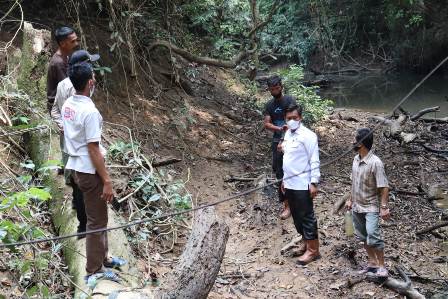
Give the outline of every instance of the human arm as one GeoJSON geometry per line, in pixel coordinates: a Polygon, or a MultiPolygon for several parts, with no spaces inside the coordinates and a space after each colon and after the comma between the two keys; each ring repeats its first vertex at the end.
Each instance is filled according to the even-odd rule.
{"type": "Polygon", "coordinates": [[[380,209],[380,216],[383,220],[387,220],[390,219],[390,212],[388,204],[389,196],[389,188],[387,187],[381,187],[383,188],[378,188],[380,193],[381,198],[380,209]]]}
{"type": "Polygon", "coordinates": [[[111,179],[105,165],[105,161],[103,156],[100,150],[99,142],[89,142],[88,145],[88,151],[91,161],[95,168],[103,183],[103,191],[101,197],[104,200],[109,203],[113,200],[114,195],[113,192],[113,188],[111,179]]]}
{"type": "Polygon", "coordinates": [[[93,165],[96,171],[100,177],[104,185],[103,192],[101,196],[103,200],[107,202],[111,202],[113,198],[113,189],[111,180],[105,165],[104,155],[101,152],[99,141],[101,140],[101,126],[102,120],[101,116],[98,111],[91,113],[87,115],[84,121],[84,126],[86,139],[88,148],[88,152],[93,165]]]}
{"type": "Polygon", "coordinates": [[[62,96],[61,84],[58,84],[58,87],[56,93],[55,100],[52,107],[50,114],[52,119],[57,125],[61,133],[63,133],[63,127],[62,116],[59,105],[58,103],[61,102],[61,98],[63,95],[62,96]]]}
{"type": "Polygon", "coordinates": [[[317,195],[318,191],[318,187],[317,186],[320,180],[320,166],[319,153],[317,136],[313,136],[313,137],[308,144],[308,151],[310,154],[311,181],[310,188],[310,193],[312,198],[313,198],[317,195]]]}
{"type": "Polygon", "coordinates": [[[281,132],[285,130],[286,128],[284,125],[283,127],[275,126],[272,122],[271,117],[269,115],[265,115],[264,118],[264,127],[269,130],[273,132],[281,132]]]}

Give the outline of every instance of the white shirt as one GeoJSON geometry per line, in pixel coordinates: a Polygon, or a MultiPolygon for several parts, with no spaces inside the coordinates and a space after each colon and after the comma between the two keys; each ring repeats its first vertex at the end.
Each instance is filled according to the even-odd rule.
{"type": "MultiPolygon", "coordinates": [[[[102,122],[102,117],[90,98],[82,95],[75,95],[68,98],[62,107],[62,114],[64,134],[65,144],[65,149],[69,157],[66,168],[85,173],[95,174],[96,170],[92,162],[88,152],[88,143],[101,142],[102,122]]],[[[100,149],[103,156],[107,153],[100,143],[100,149]]]]}
{"type": "Polygon", "coordinates": [[[282,144],[284,153],[283,157],[284,185],[285,189],[300,190],[309,190],[310,183],[318,183],[320,178],[320,173],[319,166],[320,166],[317,135],[300,123],[299,128],[293,132],[289,129],[285,134],[284,140],[282,144]]]}
{"type": "Polygon", "coordinates": [[[75,90],[72,83],[69,78],[70,77],[68,77],[58,83],[57,88],[55,99],[50,115],[54,122],[55,122],[61,129],[63,125],[62,122],[62,117],[61,113],[62,107],[65,102],[67,99],[75,94],[75,90]]]}

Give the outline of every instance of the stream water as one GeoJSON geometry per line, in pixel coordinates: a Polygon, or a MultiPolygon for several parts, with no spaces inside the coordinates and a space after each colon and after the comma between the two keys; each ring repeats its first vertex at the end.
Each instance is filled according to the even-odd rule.
{"type": "MultiPolygon", "coordinates": [[[[397,74],[385,76],[352,76],[336,77],[337,83],[332,84],[329,88],[323,89],[320,92],[322,96],[334,100],[336,107],[354,108],[372,112],[390,112],[393,107],[424,77],[424,75],[404,74],[397,74]]],[[[427,114],[426,117],[448,117],[448,77],[437,76],[433,75],[404,103],[403,108],[408,112],[412,113],[427,107],[440,106],[440,112],[427,114]]]]}

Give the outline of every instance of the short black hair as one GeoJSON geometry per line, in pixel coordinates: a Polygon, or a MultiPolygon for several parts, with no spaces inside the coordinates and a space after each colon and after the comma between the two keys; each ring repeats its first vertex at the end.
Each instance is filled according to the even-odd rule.
{"type": "Polygon", "coordinates": [[[285,116],[286,114],[287,113],[291,113],[289,112],[297,111],[300,116],[302,116],[303,109],[302,106],[301,106],[297,104],[292,104],[288,106],[285,111],[285,116]]]}
{"type": "Polygon", "coordinates": [[[357,130],[356,137],[355,137],[357,142],[359,143],[360,142],[369,150],[372,148],[373,144],[373,131],[367,128],[361,128],[357,130]]]}
{"type": "Polygon", "coordinates": [[[272,86],[282,85],[282,81],[280,77],[276,75],[275,75],[271,77],[267,80],[267,83],[268,87],[274,87],[272,86]]]}
{"type": "Polygon", "coordinates": [[[69,27],[64,26],[56,29],[54,34],[56,42],[58,43],[58,45],[63,41],[70,35],[76,32],[73,29],[69,27]]]}
{"type": "Polygon", "coordinates": [[[74,64],[73,66],[69,67],[68,75],[76,91],[79,92],[84,90],[88,81],[89,80],[93,78],[93,70],[92,65],[86,62],[82,62],[80,63],[74,64]]]}

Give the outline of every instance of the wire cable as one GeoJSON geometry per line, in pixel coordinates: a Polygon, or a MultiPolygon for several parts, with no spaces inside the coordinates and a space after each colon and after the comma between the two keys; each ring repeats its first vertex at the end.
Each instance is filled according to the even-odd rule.
{"type": "MultiPolygon", "coordinates": [[[[282,179],[275,180],[269,183],[261,185],[219,200],[193,208],[180,211],[171,212],[160,215],[131,222],[121,225],[113,227],[93,230],[77,233],[47,238],[43,238],[19,242],[5,243],[0,243],[0,248],[21,246],[25,245],[52,241],[56,241],[68,238],[76,237],[94,233],[105,232],[126,228],[164,218],[182,215],[224,203],[249,194],[281,182],[281,181],[286,180],[304,173],[309,172],[317,168],[316,166],[315,168],[288,176],[282,179]]],[[[423,78],[420,82],[416,84],[406,96],[400,100],[392,110],[391,116],[426,80],[445,63],[448,61],[448,56],[447,56],[423,78]]],[[[351,147],[343,153],[321,165],[320,167],[325,167],[338,161],[345,156],[353,151],[353,147],[351,147]]],[[[385,122],[381,121],[371,130],[372,134],[385,122]]],[[[359,145],[368,135],[358,142],[359,145]]]]}

